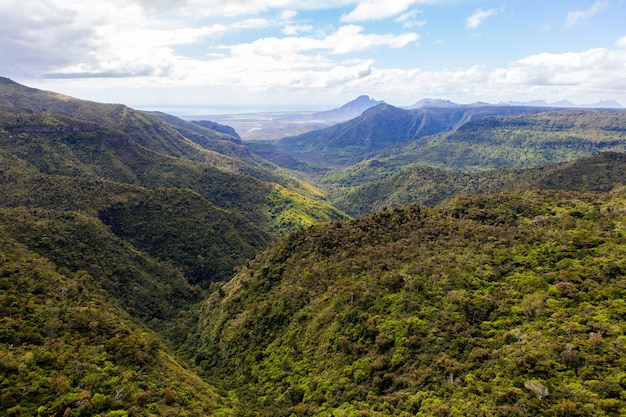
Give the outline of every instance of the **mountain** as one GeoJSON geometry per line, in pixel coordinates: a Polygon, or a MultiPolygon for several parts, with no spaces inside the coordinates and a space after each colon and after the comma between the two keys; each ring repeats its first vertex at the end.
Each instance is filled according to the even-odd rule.
{"type": "Polygon", "coordinates": [[[449,100],[441,99],[435,99],[425,98],[405,108],[408,109],[417,109],[425,107],[455,107],[460,105],[449,100]]]}
{"type": "Polygon", "coordinates": [[[518,168],[544,165],[566,161],[604,151],[613,151],[622,152],[626,150],[626,144],[623,133],[626,129],[626,111],[618,110],[563,109],[544,112],[488,117],[472,120],[447,133],[430,137],[427,143],[415,141],[404,146],[373,156],[379,159],[389,157],[405,164],[409,161],[423,165],[443,167],[462,171],[481,170],[488,168],[518,168]]]}
{"type": "Polygon", "coordinates": [[[306,222],[313,216],[317,218],[326,209],[328,218],[339,218],[343,216],[322,201],[319,192],[309,185],[277,172],[274,165],[260,158],[237,142],[238,138],[215,132],[218,138],[211,138],[209,129],[168,115],[139,112],[120,105],[109,105],[87,102],[25,87],[5,79],[0,86],[0,105],[9,111],[0,114],[4,134],[3,149],[6,154],[16,155],[44,174],[98,178],[146,187],[172,187],[193,190],[221,209],[236,211],[249,221],[253,221],[269,232],[278,233],[285,231],[296,218],[306,222]],[[314,210],[307,213],[307,204],[314,210]],[[294,199],[300,199],[299,204],[293,204],[294,199]],[[290,221],[284,221],[284,216],[291,217],[290,221]],[[73,116],[85,117],[76,120],[73,116]]]}
{"type": "Polygon", "coordinates": [[[320,112],[305,111],[266,112],[245,114],[202,116],[186,116],[185,118],[210,127],[204,119],[208,118],[233,127],[245,141],[273,141],[288,136],[293,136],[323,128],[352,119],[360,115],[366,110],[384,102],[374,100],[366,95],[362,95],[338,108],[320,112]]]}
{"type": "Polygon", "coordinates": [[[0,88],[0,416],[254,416],[611,415],[624,414],[626,281],[624,154],[611,152],[557,165],[547,163],[624,147],[624,112],[473,105],[402,110],[382,103],[334,130],[292,153],[289,142],[276,153],[269,143],[250,145],[221,123],[186,121],[164,113],[139,111],[120,105],[93,103],[25,87],[3,78],[0,88]],[[319,185],[331,190],[333,199],[359,215],[386,203],[396,205],[426,197],[436,207],[407,206],[384,210],[353,220],[329,203],[323,191],[304,179],[322,177],[319,185]],[[490,167],[547,165],[532,169],[484,170],[490,167]]]}
{"type": "Polygon", "coordinates": [[[380,180],[415,165],[436,167],[461,171],[534,167],[562,162],[606,151],[624,152],[626,145],[622,132],[626,129],[626,112],[618,110],[567,109],[547,111],[542,110],[536,113],[523,113],[502,116],[478,117],[470,119],[451,131],[414,140],[373,151],[361,162],[346,167],[326,171],[319,181],[320,186],[331,191],[333,197],[349,188],[380,180]]]}
{"type": "Polygon", "coordinates": [[[383,101],[377,101],[366,95],[362,95],[338,108],[326,111],[315,113],[310,117],[313,119],[318,119],[335,122],[341,122],[349,120],[359,116],[368,109],[384,103],[383,101]]]}
{"type": "Polygon", "coordinates": [[[258,174],[251,168],[260,168],[259,176],[267,175],[262,168],[267,168],[267,162],[257,158],[238,143],[239,136],[221,132],[224,128],[211,129],[160,112],[146,112],[135,110],[121,104],[105,104],[76,99],[56,93],[30,88],[19,84],[9,79],[0,77],[0,111],[15,112],[27,112],[40,115],[44,114],[65,116],[75,120],[87,121],[125,137],[128,141],[164,155],[204,162],[223,169],[243,171],[247,174],[258,174]]]}
{"type": "Polygon", "coordinates": [[[514,101],[510,101],[501,103],[501,104],[519,106],[529,106],[552,107],[579,108],[586,108],[609,109],[621,109],[624,107],[616,101],[612,100],[604,100],[589,104],[575,104],[568,100],[562,100],[557,102],[549,103],[543,100],[535,100],[533,101],[524,102],[514,101]]]}
{"type": "Polygon", "coordinates": [[[623,395],[624,327],[626,271],[623,225],[626,220],[626,201],[623,188],[611,194],[580,194],[534,191],[461,197],[437,209],[413,206],[383,211],[354,221],[313,226],[286,237],[246,265],[234,279],[225,284],[204,303],[197,336],[196,363],[207,371],[208,378],[234,390],[255,416],[312,415],[431,416],[474,415],[571,415],[587,413],[600,416],[619,415],[626,405],[623,395]]]}
{"type": "Polygon", "coordinates": [[[360,177],[351,177],[360,185],[344,186],[329,194],[334,205],[353,216],[360,216],[388,208],[418,203],[430,206],[441,204],[459,195],[521,190],[557,190],[587,192],[607,192],[624,185],[626,174],[626,154],[622,153],[604,152],[600,154],[536,168],[520,169],[501,169],[473,172],[460,172],[447,169],[422,166],[410,166],[390,175],[390,171],[382,161],[369,161],[367,170],[363,170],[360,177]]]}
{"type": "Polygon", "coordinates": [[[378,104],[355,119],[326,128],[296,136],[283,138],[276,143],[279,148],[290,153],[293,157],[327,168],[343,167],[360,162],[373,153],[402,144],[415,141],[419,142],[423,137],[453,130],[472,119],[496,115],[541,112],[540,108],[526,107],[494,106],[428,107],[412,110],[401,109],[387,104],[378,104]]]}

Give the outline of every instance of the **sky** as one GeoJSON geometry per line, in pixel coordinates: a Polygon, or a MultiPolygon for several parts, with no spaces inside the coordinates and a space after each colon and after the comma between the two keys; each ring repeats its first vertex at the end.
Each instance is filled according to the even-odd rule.
{"type": "Polygon", "coordinates": [[[122,103],[138,109],[161,110],[176,114],[209,114],[288,110],[315,110],[335,108],[363,94],[396,106],[408,106],[424,98],[445,99],[460,103],[543,100],[551,102],[567,99],[580,105],[613,99],[626,107],[626,0],[123,0],[0,0],[0,75],[26,85],[99,102],[122,103]]]}

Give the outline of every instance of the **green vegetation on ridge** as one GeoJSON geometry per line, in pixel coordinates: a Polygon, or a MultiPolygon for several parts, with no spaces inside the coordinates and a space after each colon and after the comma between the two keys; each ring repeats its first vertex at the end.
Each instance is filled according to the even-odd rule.
{"type": "Polygon", "coordinates": [[[539,189],[545,190],[586,191],[607,192],[625,184],[626,174],[626,154],[606,152],[600,154],[567,162],[535,168],[521,169],[503,169],[474,172],[461,172],[445,169],[421,166],[412,166],[394,174],[384,177],[385,165],[377,161],[369,161],[369,172],[376,170],[383,179],[366,182],[360,186],[336,186],[329,196],[337,207],[354,216],[358,216],[377,211],[387,207],[394,207],[416,203],[432,206],[443,203],[459,195],[503,191],[539,189]]]}
{"type": "Polygon", "coordinates": [[[419,416],[585,415],[606,416],[626,413],[625,328],[626,248],[626,198],[623,190],[610,195],[533,192],[482,195],[458,199],[443,207],[426,209],[415,206],[385,211],[353,221],[311,227],[284,238],[250,263],[205,303],[197,340],[197,362],[219,383],[236,389],[254,415],[419,416]]]}

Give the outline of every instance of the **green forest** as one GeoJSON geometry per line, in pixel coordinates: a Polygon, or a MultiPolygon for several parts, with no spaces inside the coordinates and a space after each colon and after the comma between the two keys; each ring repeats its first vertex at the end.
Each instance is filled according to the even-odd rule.
{"type": "Polygon", "coordinates": [[[626,414],[626,156],[626,111],[507,107],[403,110],[386,105],[376,106],[350,122],[272,143],[244,142],[232,128],[207,121],[189,122],[167,114],[81,100],[30,88],[0,77],[0,416],[338,416],[616,416],[626,414]]]}
{"type": "Polygon", "coordinates": [[[623,187],[610,194],[582,194],[532,191],[462,197],[436,209],[413,206],[383,211],[351,222],[313,226],[290,235],[247,264],[234,279],[226,283],[203,304],[197,338],[196,361],[206,371],[219,374],[224,385],[239,387],[240,397],[261,415],[410,416],[500,416],[504,415],[597,416],[620,415],[626,412],[624,352],[626,267],[625,223],[626,198],[623,187]]]}

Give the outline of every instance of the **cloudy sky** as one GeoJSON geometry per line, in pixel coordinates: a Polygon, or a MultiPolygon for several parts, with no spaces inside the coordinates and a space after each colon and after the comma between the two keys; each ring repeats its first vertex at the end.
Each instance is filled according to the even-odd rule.
{"type": "Polygon", "coordinates": [[[581,104],[612,99],[626,105],[626,0],[141,0],[0,0],[0,74],[23,84],[100,102],[120,102],[141,109],[159,109],[180,114],[189,114],[288,109],[320,109],[336,107],[362,94],[400,106],[411,104],[423,98],[442,98],[462,103],[541,99],[551,102],[566,99],[581,104]]]}

